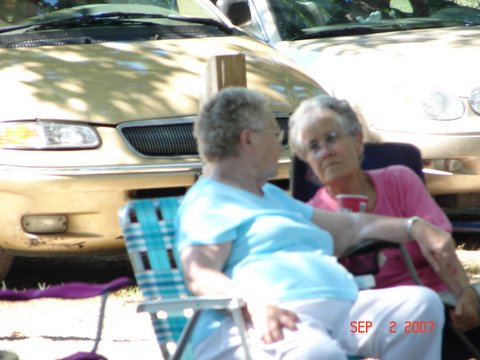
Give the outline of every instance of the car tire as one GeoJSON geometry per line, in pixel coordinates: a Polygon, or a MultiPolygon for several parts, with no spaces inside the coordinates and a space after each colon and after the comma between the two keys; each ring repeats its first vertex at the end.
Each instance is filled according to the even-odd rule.
{"type": "Polygon", "coordinates": [[[0,248],[0,281],[6,280],[5,279],[10,269],[13,262],[14,256],[6,252],[4,249],[0,248]]]}

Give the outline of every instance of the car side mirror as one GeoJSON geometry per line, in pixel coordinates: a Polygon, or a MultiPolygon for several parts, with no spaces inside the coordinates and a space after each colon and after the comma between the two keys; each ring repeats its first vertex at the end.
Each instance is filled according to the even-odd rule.
{"type": "Polygon", "coordinates": [[[230,20],[234,25],[238,26],[242,26],[248,24],[251,20],[251,14],[249,6],[248,1],[242,0],[217,0],[217,6],[230,20]]]}

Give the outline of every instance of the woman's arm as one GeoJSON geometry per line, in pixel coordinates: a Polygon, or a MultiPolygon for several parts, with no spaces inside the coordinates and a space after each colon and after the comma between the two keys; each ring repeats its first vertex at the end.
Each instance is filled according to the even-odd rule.
{"type": "MultiPolygon", "coordinates": [[[[314,209],[312,220],[319,226],[332,234],[335,244],[335,254],[340,255],[347,249],[365,239],[378,239],[389,240],[398,243],[402,243],[410,239],[410,234],[407,233],[408,223],[408,219],[357,213],[341,213],[325,211],[318,209],[314,209]]],[[[417,220],[411,228],[412,239],[417,241],[423,254],[429,262],[436,272],[440,271],[441,266],[450,271],[459,271],[454,262],[455,254],[455,245],[449,233],[423,220],[417,220]]]]}
{"type": "Polygon", "coordinates": [[[456,301],[455,308],[450,311],[450,317],[455,327],[462,331],[467,331],[474,328],[480,324],[479,303],[479,297],[474,288],[470,286],[468,277],[460,261],[456,255],[453,261],[459,271],[453,272],[448,271],[442,267],[438,273],[439,276],[448,287],[451,292],[456,296],[456,301]]]}
{"type": "Polygon", "coordinates": [[[341,255],[347,249],[363,240],[371,238],[376,239],[389,240],[398,243],[405,241],[408,237],[406,230],[406,219],[369,214],[349,213],[334,212],[318,209],[314,209],[312,219],[315,224],[331,233],[334,239],[335,246],[334,251],[336,255],[341,255]]]}
{"type": "Polygon", "coordinates": [[[191,292],[197,295],[213,295],[234,293],[233,282],[221,271],[227,260],[231,250],[231,243],[226,243],[215,245],[208,245],[188,246],[181,251],[180,256],[181,261],[186,283],[191,292]]]}
{"type": "MultiPolygon", "coordinates": [[[[437,273],[450,290],[457,298],[456,308],[450,311],[450,316],[454,325],[460,330],[465,331],[469,330],[479,325],[480,320],[478,311],[479,301],[478,296],[473,288],[469,287],[469,281],[466,273],[455,251],[451,257],[449,265],[439,261],[439,267],[437,273]]],[[[412,226],[412,237],[417,239],[428,235],[428,233],[421,234],[426,230],[421,226],[412,226]]],[[[419,224],[430,224],[429,222],[423,220],[416,222],[419,224]]]]}
{"type": "MultiPolygon", "coordinates": [[[[381,181],[381,186],[376,186],[378,196],[386,198],[394,207],[400,216],[406,217],[415,215],[441,228],[450,233],[452,232],[452,227],[448,218],[442,209],[437,204],[425,185],[416,174],[409,169],[402,166],[393,166],[382,172],[382,177],[376,179],[381,181]]],[[[479,323],[479,317],[478,310],[479,300],[473,288],[468,287],[469,281],[466,273],[456,253],[452,260],[453,264],[452,271],[449,271],[442,266],[437,274],[442,281],[446,284],[451,293],[457,297],[457,301],[455,309],[451,311],[451,318],[456,327],[462,330],[470,329],[479,323]]]]}
{"type": "Polygon", "coordinates": [[[457,307],[451,311],[451,317],[456,327],[464,331],[479,325],[480,320],[478,314],[478,297],[473,289],[468,287],[468,278],[456,254],[454,241],[449,233],[430,223],[420,219],[408,225],[408,219],[355,213],[342,213],[332,212],[315,209],[312,220],[318,225],[332,234],[335,244],[335,254],[342,254],[345,250],[363,240],[373,238],[388,240],[399,243],[412,239],[417,241],[422,253],[433,268],[453,293],[457,295],[457,307]]]}
{"type": "Polygon", "coordinates": [[[296,324],[299,320],[295,314],[289,311],[270,304],[265,303],[258,295],[260,289],[253,289],[246,286],[240,287],[235,283],[221,271],[226,263],[232,247],[230,242],[225,244],[194,246],[189,246],[183,249],[180,256],[188,288],[196,295],[216,295],[239,296],[243,298],[247,304],[246,315],[256,329],[260,331],[263,341],[268,344],[283,339],[283,333],[282,328],[285,327],[291,330],[296,330],[296,324]]]}

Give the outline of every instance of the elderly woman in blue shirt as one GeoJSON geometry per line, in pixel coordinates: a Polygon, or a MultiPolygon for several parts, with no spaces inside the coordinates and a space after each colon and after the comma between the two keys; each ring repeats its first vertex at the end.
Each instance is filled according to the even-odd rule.
{"type": "MultiPolygon", "coordinates": [[[[276,175],[283,134],[268,107],[268,101],[262,94],[243,88],[228,88],[221,91],[204,106],[194,128],[200,154],[205,162],[204,174],[186,194],[177,216],[178,249],[189,289],[196,295],[240,295],[246,300],[249,336],[254,359],[347,359],[348,353],[385,359],[439,359],[444,318],[441,301],[433,290],[416,286],[403,286],[391,289],[358,291],[354,278],[337,262],[336,255],[365,238],[381,238],[401,242],[410,237],[417,240],[424,254],[433,266],[454,269],[450,260],[455,250],[450,234],[426,222],[362,214],[343,214],[315,209],[290,197],[286,192],[266,181],[276,175]],[[425,324],[424,331],[410,334],[405,326],[414,321],[425,324]],[[362,328],[356,324],[370,324],[362,328]]],[[[218,311],[204,314],[195,332],[195,359],[243,359],[238,333],[231,318],[218,311]]]]}

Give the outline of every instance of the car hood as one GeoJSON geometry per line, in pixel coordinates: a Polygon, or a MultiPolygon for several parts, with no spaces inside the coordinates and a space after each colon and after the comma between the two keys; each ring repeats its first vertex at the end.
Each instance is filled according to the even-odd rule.
{"type": "Polygon", "coordinates": [[[116,42],[93,44],[22,48],[0,48],[0,97],[2,101],[1,121],[24,119],[60,119],[72,121],[86,121],[102,124],[117,124],[125,121],[141,119],[152,119],[195,115],[198,111],[198,99],[200,91],[205,85],[201,77],[205,72],[208,58],[217,55],[245,53],[247,61],[247,86],[265,92],[272,99],[272,111],[291,112],[298,101],[319,91],[319,86],[301,71],[294,71],[286,66],[294,64],[289,59],[282,60],[274,49],[245,37],[220,37],[209,39],[162,40],[143,42],[116,42]]]}
{"type": "MultiPolygon", "coordinates": [[[[386,112],[379,111],[381,107],[387,110],[392,124],[398,124],[399,119],[395,119],[395,107],[401,106],[402,101],[410,97],[420,97],[431,89],[443,89],[458,97],[467,98],[473,88],[480,87],[480,74],[478,70],[480,55],[480,28],[454,28],[407,31],[300,41],[279,43],[278,47],[283,52],[300,64],[304,70],[316,79],[328,93],[346,99],[355,104],[361,104],[363,115],[373,123],[376,117],[385,126],[389,121],[385,119],[386,112]]],[[[426,121],[421,124],[416,124],[417,131],[423,125],[428,132],[432,127],[430,122],[426,121]]],[[[435,124],[439,131],[450,125],[441,125],[437,120],[435,124]]],[[[479,124],[474,124],[477,132],[479,124]]],[[[467,126],[463,131],[470,131],[467,126]]]]}

